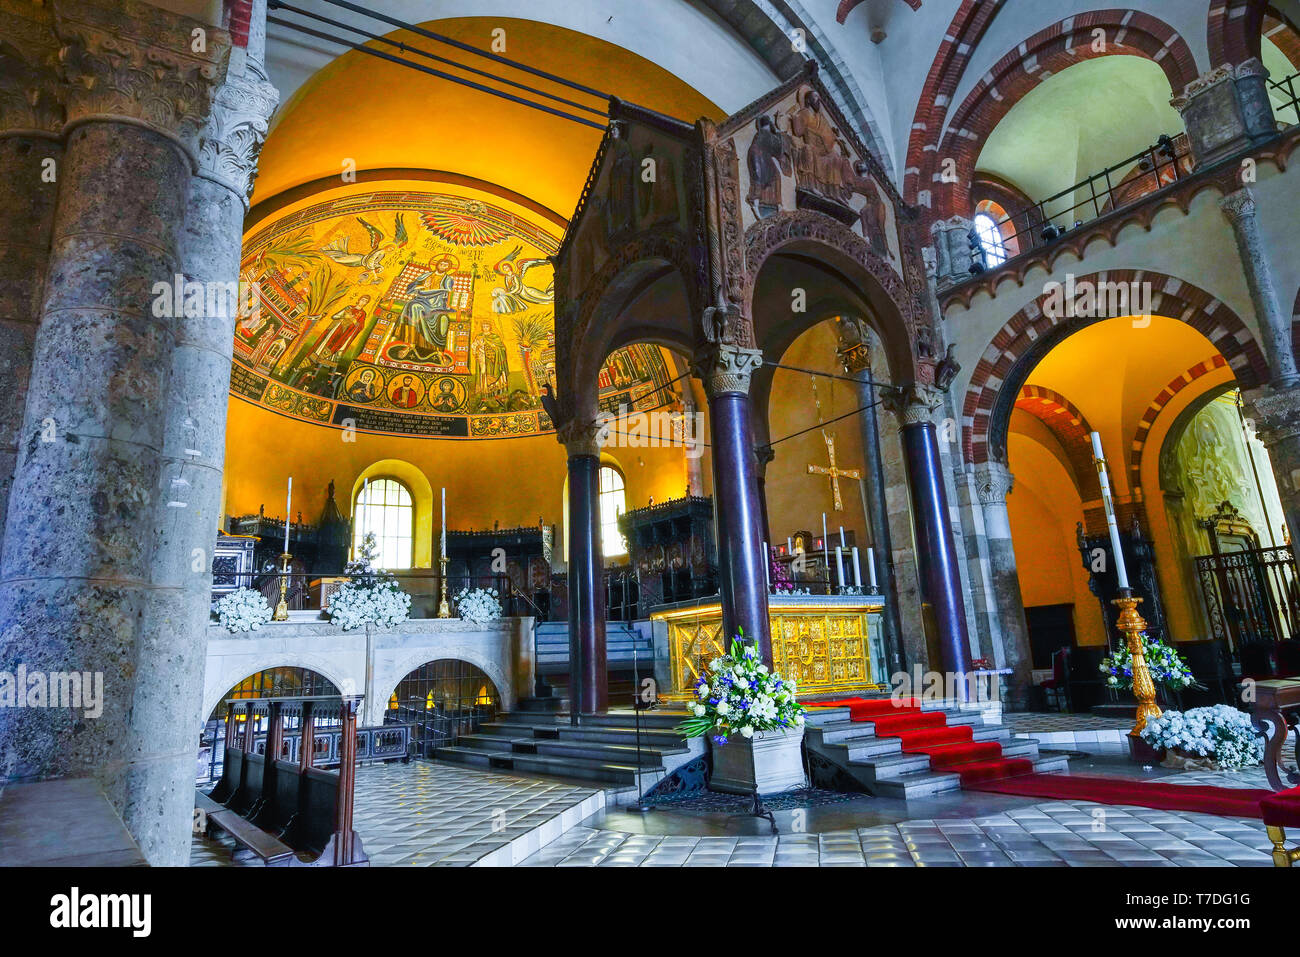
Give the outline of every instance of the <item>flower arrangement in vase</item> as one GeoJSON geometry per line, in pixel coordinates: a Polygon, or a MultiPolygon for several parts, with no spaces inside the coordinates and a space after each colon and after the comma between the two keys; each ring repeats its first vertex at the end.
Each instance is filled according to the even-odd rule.
{"type": "Polygon", "coordinates": [[[271,621],[273,616],[272,610],[261,592],[247,587],[241,587],[224,596],[216,603],[215,610],[221,625],[232,633],[242,633],[259,629],[261,625],[271,621]]]}
{"type": "Polygon", "coordinates": [[[1250,716],[1230,706],[1221,704],[1208,707],[1194,708],[1185,712],[1167,711],[1157,718],[1149,719],[1141,733],[1142,739],[1154,747],[1166,749],[1165,766],[1183,769],[1212,770],[1235,770],[1260,764],[1264,754],[1264,739],[1253,726],[1250,716]]]}
{"type": "MultiPolygon", "coordinates": [[[[1152,639],[1143,631],[1139,636],[1148,670],[1156,687],[1176,691],[1188,688],[1202,688],[1179,653],[1158,639],[1152,639]]],[[[1131,690],[1133,685],[1132,668],[1132,659],[1127,645],[1122,644],[1100,662],[1099,670],[1106,676],[1106,686],[1118,690],[1131,690]]]]}
{"type": "Polygon", "coordinates": [[[347,631],[371,623],[386,627],[391,627],[409,619],[411,599],[399,586],[394,575],[374,566],[377,545],[374,533],[368,533],[363,540],[358,559],[348,563],[344,570],[349,579],[331,597],[328,610],[331,621],[347,631]]]}
{"type": "Polygon", "coordinates": [[[500,619],[502,615],[502,608],[497,590],[490,588],[462,588],[455,597],[457,615],[462,619],[478,625],[484,625],[500,619]]]}

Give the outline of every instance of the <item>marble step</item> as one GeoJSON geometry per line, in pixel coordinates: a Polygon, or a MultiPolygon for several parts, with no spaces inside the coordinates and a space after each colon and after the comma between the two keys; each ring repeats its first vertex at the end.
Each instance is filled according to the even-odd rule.
{"type": "MultiPolygon", "coordinates": [[[[626,764],[590,759],[533,754],[506,753],[454,746],[434,749],[435,759],[469,765],[489,770],[523,772],[616,785],[622,787],[635,787],[638,783],[638,768],[633,764],[626,764]]],[[[663,767],[645,767],[640,768],[642,784],[647,787],[662,777],[663,767]]]]}
{"type": "MultiPolygon", "coordinates": [[[[826,747],[845,748],[849,759],[861,759],[901,753],[903,748],[900,738],[890,736],[878,737],[873,734],[863,734],[856,736],[839,737],[827,742],[825,737],[820,738],[826,747]]],[[[1007,745],[1013,740],[1009,730],[999,727],[987,727],[972,729],[972,741],[976,743],[985,743],[992,742],[1007,745]]],[[[808,732],[812,734],[823,733],[823,728],[808,732]]]]}
{"type": "MultiPolygon", "coordinates": [[[[633,744],[613,744],[551,741],[533,738],[512,738],[496,735],[466,735],[457,740],[457,746],[470,749],[519,754],[538,754],[603,760],[615,763],[637,765],[637,747],[633,744]]],[[[644,767],[662,767],[664,756],[685,753],[688,749],[684,746],[673,748],[650,748],[643,745],[640,751],[640,764],[644,767]]]]}
{"type": "MultiPolygon", "coordinates": [[[[498,722],[487,722],[480,726],[479,733],[512,737],[529,737],[540,740],[578,741],[617,744],[636,744],[636,731],[617,728],[580,726],[574,727],[567,724],[525,724],[521,722],[498,722]]],[[[671,749],[681,745],[682,737],[670,731],[655,729],[649,730],[643,729],[640,736],[643,747],[671,749]]]]}

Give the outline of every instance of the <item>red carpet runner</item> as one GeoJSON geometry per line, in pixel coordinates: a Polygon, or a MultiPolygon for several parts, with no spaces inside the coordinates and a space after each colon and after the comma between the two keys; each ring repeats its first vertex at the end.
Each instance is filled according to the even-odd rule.
{"type": "Polygon", "coordinates": [[[849,708],[853,722],[873,722],[877,737],[898,737],[904,753],[929,755],[931,770],[959,774],[963,788],[972,788],[979,782],[998,780],[1032,773],[1033,765],[1028,759],[1003,757],[1001,744],[994,742],[974,742],[971,726],[948,726],[945,713],[938,711],[922,711],[918,699],[872,699],[853,698],[836,701],[808,702],[820,706],[849,708]]]}
{"type": "Polygon", "coordinates": [[[1032,773],[1032,764],[1028,759],[1003,758],[999,743],[975,743],[969,726],[948,727],[943,711],[922,711],[918,699],[854,699],[808,702],[810,706],[849,708],[853,722],[874,722],[877,737],[899,737],[904,752],[928,754],[932,770],[959,773],[964,789],[1031,797],[1088,801],[1111,805],[1127,805],[1261,819],[1260,799],[1274,793],[1268,790],[1230,788],[1143,782],[1119,777],[1032,773]]]}

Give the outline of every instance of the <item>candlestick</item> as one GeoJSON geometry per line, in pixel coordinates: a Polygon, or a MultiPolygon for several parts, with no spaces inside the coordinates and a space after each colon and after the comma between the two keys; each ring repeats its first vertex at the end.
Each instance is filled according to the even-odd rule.
{"type": "Polygon", "coordinates": [[[282,561],[282,572],[279,585],[280,595],[279,601],[273,614],[273,620],[279,622],[288,621],[287,590],[287,580],[292,556],[288,552],[286,546],[286,551],[280,557],[282,561]]]}
{"type": "Polygon", "coordinates": [[[875,563],[874,558],[874,545],[868,549],[869,582],[874,592],[877,587],[877,580],[875,563]]]}
{"type": "Polygon", "coordinates": [[[1094,463],[1098,473],[1100,489],[1114,558],[1118,588],[1122,590],[1129,588],[1129,584],[1121,544],[1105,459],[1102,450],[1100,434],[1095,431],[1090,434],[1094,457],[1094,463]]]}
{"type": "Polygon", "coordinates": [[[842,547],[836,547],[835,552],[837,575],[837,585],[841,590],[844,586],[844,571],[842,559],[842,547]]]}
{"type": "Polygon", "coordinates": [[[288,487],[286,504],[285,521],[284,547],[283,552],[288,555],[289,551],[290,519],[291,514],[292,494],[292,476],[288,477],[288,487]]]}
{"type": "Polygon", "coordinates": [[[854,587],[860,589],[862,586],[860,570],[858,547],[853,545],[851,554],[852,560],[854,579],[854,587]]]}

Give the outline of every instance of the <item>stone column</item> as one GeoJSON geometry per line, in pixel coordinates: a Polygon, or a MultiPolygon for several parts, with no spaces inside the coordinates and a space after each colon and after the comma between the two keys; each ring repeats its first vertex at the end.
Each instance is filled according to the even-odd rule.
{"type": "Polygon", "coordinates": [[[971,239],[973,220],[960,216],[934,223],[931,227],[935,267],[935,281],[941,289],[970,279],[973,262],[971,239]]]}
{"type": "Polygon", "coordinates": [[[1276,485],[1292,544],[1293,560],[1300,576],[1300,544],[1297,540],[1297,532],[1300,528],[1300,386],[1282,389],[1271,386],[1265,386],[1244,394],[1246,417],[1253,422],[1257,436],[1268,451],[1276,485]]]}
{"type": "Polygon", "coordinates": [[[975,468],[974,473],[977,494],[981,506],[988,549],[989,570],[1006,664],[1013,672],[1008,684],[1011,700],[1007,703],[1012,710],[1022,710],[1032,681],[1032,655],[1020,587],[1006,500],[1014,485],[1014,477],[1004,464],[989,463],[975,468]]]}
{"type": "Polygon", "coordinates": [[[709,402],[720,593],[722,602],[724,641],[743,630],[744,638],[756,644],[765,661],[771,664],[771,652],[768,595],[762,557],[763,524],[759,494],[749,392],[750,378],[763,362],[761,351],[729,345],[718,345],[697,364],[709,402]]]}
{"type": "Polygon", "coordinates": [[[39,323],[63,149],[60,133],[64,123],[61,84],[56,70],[59,46],[49,11],[30,3],[0,0],[0,40],[12,57],[0,77],[0,349],[0,380],[7,384],[0,397],[0,536],[3,540],[4,522],[18,449],[35,336],[39,323]]]}
{"type": "Polygon", "coordinates": [[[1247,186],[1220,200],[1220,207],[1231,225],[1256,316],[1267,347],[1265,351],[1274,386],[1289,387],[1300,380],[1293,348],[1291,328],[1292,318],[1280,305],[1273,272],[1261,233],[1254,194],[1247,186]]]}
{"type": "Polygon", "coordinates": [[[198,141],[230,48],[222,31],[143,3],[58,0],[52,9],[67,89],[66,156],[61,173],[46,285],[0,566],[0,660],[36,671],[100,674],[104,697],[93,707],[0,710],[0,736],[12,774],[38,777],[94,775],[151,864],[182,864],[188,860],[198,722],[192,721],[204,663],[188,647],[177,651],[151,628],[158,479],[161,472],[176,323],[158,304],[157,286],[180,274],[186,205],[199,152],[198,141]],[[204,51],[193,50],[196,29],[204,30],[204,51]],[[184,684],[168,683],[167,673],[185,675],[184,684]]]}
{"type": "Polygon", "coordinates": [[[1182,115],[1194,159],[1198,167],[1210,165],[1278,134],[1267,89],[1268,72],[1256,57],[1241,64],[1220,66],[1187,85],[1182,93],[1172,98],[1171,103],[1182,115]]]}
{"type": "Polygon", "coordinates": [[[885,491],[886,483],[883,457],[881,451],[876,392],[873,377],[870,332],[857,320],[843,318],[840,322],[840,343],[838,355],[846,374],[856,379],[855,396],[863,411],[858,419],[865,459],[869,514],[867,518],[871,533],[871,546],[876,554],[877,590],[887,598],[883,619],[885,643],[889,659],[888,665],[891,674],[906,672],[906,665],[902,647],[898,596],[893,567],[893,553],[885,491]]]}
{"type": "Polygon", "coordinates": [[[942,658],[941,665],[948,674],[963,675],[970,671],[969,637],[959,569],[933,414],[942,404],[940,394],[931,387],[913,385],[887,392],[885,396],[887,407],[899,417],[907,470],[918,563],[924,600],[931,606],[942,658]]]}
{"type": "Polygon", "coordinates": [[[685,420],[683,434],[684,443],[695,443],[695,446],[687,445],[686,465],[687,475],[687,495],[692,496],[703,496],[704,492],[702,460],[703,456],[704,430],[700,427],[701,421],[691,381],[689,377],[681,382],[681,391],[685,420]]]}
{"type": "Polygon", "coordinates": [[[605,713],[608,709],[608,687],[606,645],[606,609],[598,502],[600,458],[598,427],[593,424],[569,423],[559,434],[568,454],[568,542],[570,708],[573,714],[605,713]]]}

